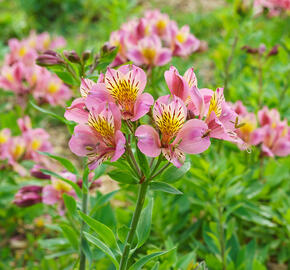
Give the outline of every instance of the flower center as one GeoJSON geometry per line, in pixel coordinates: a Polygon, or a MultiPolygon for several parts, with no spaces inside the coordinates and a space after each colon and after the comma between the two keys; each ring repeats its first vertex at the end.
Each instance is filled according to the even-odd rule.
{"type": "Polygon", "coordinates": [[[101,115],[97,115],[96,118],[91,112],[89,115],[88,122],[89,126],[93,128],[104,140],[105,142],[109,144],[113,144],[113,140],[115,131],[113,121],[113,117],[111,114],[110,118],[111,118],[109,122],[105,117],[101,115]]]}
{"type": "Polygon", "coordinates": [[[19,52],[19,56],[21,57],[25,56],[25,55],[27,52],[26,46],[25,48],[24,46],[20,48],[19,52]]]}
{"type": "Polygon", "coordinates": [[[21,157],[24,152],[25,149],[23,145],[21,144],[16,144],[12,152],[14,158],[17,159],[21,157]]]}
{"type": "Polygon", "coordinates": [[[178,32],[176,36],[176,38],[180,43],[184,43],[186,40],[187,39],[187,35],[181,32],[178,32]]]}
{"type": "Polygon", "coordinates": [[[142,53],[144,57],[148,60],[149,63],[153,63],[154,59],[156,55],[156,50],[153,48],[144,48],[143,50],[142,48],[142,53]]]}
{"type": "Polygon", "coordinates": [[[41,145],[41,142],[39,140],[35,139],[34,139],[31,144],[31,147],[34,151],[38,150],[41,145]]]}
{"type": "Polygon", "coordinates": [[[54,188],[56,190],[60,192],[69,192],[72,188],[69,184],[61,180],[57,179],[58,180],[53,181],[52,185],[54,188]]]}
{"type": "Polygon", "coordinates": [[[130,78],[126,80],[122,79],[116,80],[114,80],[114,83],[107,79],[108,85],[107,89],[109,90],[111,95],[117,102],[120,105],[122,113],[125,115],[133,115],[134,111],[134,105],[138,95],[139,87],[138,89],[139,82],[134,83],[136,82],[130,78]]]}
{"type": "Polygon", "coordinates": [[[170,142],[176,135],[183,125],[185,121],[185,117],[183,113],[183,107],[173,108],[172,103],[167,106],[164,104],[160,104],[160,105],[162,112],[161,114],[156,114],[155,118],[155,122],[159,129],[162,135],[162,143],[166,145],[170,143],[170,142]]]}
{"type": "Polygon", "coordinates": [[[58,92],[59,88],[59,85],[58,85],[54,83],[50,83],[48,86],[48,91],[50,94],[54,94],[54,93],[58,92]]]}
{"type": "Polygon", "coordinates": [[[219,94],[215,91],[213,94],[212,98],[211,96],[210,104],[207,117],[209,117],[212,111],[213,112],[215,113],[217,117],[221,117],[220,116],[222,112],[222,103],[224,102],[224,98],[223,95],[217,95],[219,94]]]}

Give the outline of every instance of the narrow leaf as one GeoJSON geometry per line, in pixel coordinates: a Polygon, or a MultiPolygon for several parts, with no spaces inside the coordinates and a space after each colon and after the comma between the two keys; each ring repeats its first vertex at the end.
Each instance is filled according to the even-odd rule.
{"type": "Polygon", "coordinates": [[[108,173],[108,175],[114,180],[120,183],[127,184],[134,184],[138,182],[129,172],[117,170],[114,170],[108,173]]]}
{"type": "Polygon", "coordinates": [[[182,167],[178,168],[174,166],[172,166],[165,171],[161,176],[161,180],[166,182],[169,183],[173,183],[177,181],[183,177],[189,170],[191,166],[191,163],[189,162],[185,162],[182,167]]]}
{"type": "Polygon", "coordinates": [[[139,270],[147,263],[153,259],[160,256],[165,254],[171,251],[170,249],[169,251],[157,252],[153,253],[143,257],[135,263],[128,269],[130,270],[139,270]]]}
{"type": "Polygon", "coordinates": [[[146,178],[149,177],[150,171],[150,169],[148,161],[145,155],[141,152],[137,146],[136,145],[136,150],[139,163],[140,166],[146,177],[146,178]]]}
{"type": "Polygon", "coordinates": [[[86,232],[84,232],[84,234],[87,240],[96,246],[106,254],[110,259],[113,263],[115,265],[116,269],[119,269],[119,264],[116,259],[113,253],[109,247],[104,243],[100,240],[94,236],[86,232]]]}
{"type": "Polygon", "coordinates": [[[113,248],[117,248],[117,244],[115,236],[111,229],[104,224],[88,216],[81,212],[79,212],[80,216],[87,224],[91,229],[95,231],[100,238],[109,246],[113,248]]]}
{"type": "Polygon", "coordinates": [[[39,151],[37,152],[43,155],[47,156],[55,160],[56,160],[62,164],[67,170],[68,171],[76,175],[78,175],[78,172],[76,168],[71,161],[65,158],[57,156],[47,152],[41,152],[39,151]]]}
{"type": "Polygon", "coordinates": [[[151,226],[152,215],[153,203],[153,198],[150,198],[148,205],[144,209],[141,214],[140,220],[137,227],[138,244],[138,248],[140,247],[145,243],[148,238],[150,234],[151,226]]]}
{"type": "Polygon", "coordinates": [[[79,245],[78,236],[74,230],[70,227],[67,225],[63,224],[59,226],[61,227],[59,228],[61,228],[64,235],[69,241],[75,250],[77,250],[79,245]]]}
{"type": "Polygon", "coordinates": [[[160,191],[173,194],[179,194],[177,195],[183,194],[183,193],[174,187],[168,184],[167,183],[154,181],[150,183],[150,189],[156,191],[160,191]]]}
{"type": "Polygon", "coordinates": [[[76,216],[77,212],[77,205],[75,199],[71,196],[70,196],[65,193],[64,192],[63,197],[64,203],[66,207],[66,208],[68,211],[68,213],[74,217],[76,216]]]}

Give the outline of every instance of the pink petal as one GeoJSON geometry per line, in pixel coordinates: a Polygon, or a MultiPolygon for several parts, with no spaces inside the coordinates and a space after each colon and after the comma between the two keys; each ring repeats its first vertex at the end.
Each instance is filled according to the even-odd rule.
{"type": "Polygon", "coordinates": [[[53,204],[57,203],[60,199],[58,191],[54,189],[55,188],[51,185],[48,185],[44,187],[42,193],[42,200],[44,204],[52,205],[53,204]]]}
{"type": "Polygon", "coordinates": [[[278,156],[286,156],[290,154],[290,142],[288,138],[287,137],[285,138],[279,138],[276,142],[272,150],[273,153],[278,156]]]}
{"type": "Polygon", "coordinates": [[[201,120],[195,119],[193,119],[186,122],[178,133],[175,140],[174,139],[173,145],[178,144],[178,148],[184,152],[186,153],[193,154],[198,154],[205,151],[210,145],[210,141],[209,136],[207,136],[203,138],[203,136],[206,132],[208,129],[208,125],[207,127],[206,123],[201,120]]]}
{"type": "Polygon", "coordinates": [[[98,141],[98,139],[89,126],[85,125],[77,125],[74,130],[74,134],[71,138],[69,142],[69,147],[71,151],[75,154],[79,156],[86,156],[89,151],[86,148],[87,146],[92,147],[94,150],[98,141]]]}
{"type": "Polygon", "coordinates": [[[117,130],[115,135],[115,139],[116,147],[115,152],[111,159],[111,162],[113,162],[117,160],[123,155],[125,151],[125,147],[126,141],[125,137],[121,131],[119,130],[117,130]]]}
{"type": "Polygon", "coordinates": [[[188,87],[187,83],[185,83],[184,79],[181,77],[175,67],[171,66],[169,71],[165,71],[164,76],[168,87],[171,93],[171,94],[175,95],[185,101],[189,95],[188,91],[188,87]]]}
{"type": "Polygon", "coordinates": [[[180,168],[183,164],[185,160],[185,156],[183,152],[178,148],[168,147],[170,148],[162,148],[162,152],[166,159],[170,162],[175,166],[178,168],[180,168]]]}
{"type": "Polygon", "coordinates": [[[155,59],[154,64],[157,66],[162,66],[168,63],[171,59],[172,55],[171,50],[165,48],[161,48],[159,52],[157,58],[155,59]]]}
{"type": "Polygon", "coordinates": [[[139,119],[143,116],[149,112],[151,106],[153,105],[154,101],[153,97],[148,93],[144,93],[137,98],[134,108],[134,116],[131,120],[131,121],[135,121],[139,119]]]}
{"type": "Polygon", "coordinates": [[[193,86],[189,91],[190,98],[191,100],[189,105],[189,109],[196,115],[198,115],[201,119],[204,115],[205,107],[204,100],[202,95],[198,89],[197,87],[193,86]]]}
{"type": "Polygon", "coordinates": [[[137,128],[137,129],[134,135],[138,137],[138,147],[142,153],[150,157],[156,157],[160,155],[161,151],[161,145],[158,133],[157,132],[153,127],[146,125],[142,125],[137,128]]]}
{"type": "Polygon", "coordinates": [[[132,61],[137,65],[141,65],[145,62],[144,59],[144,58],[141,52],[138,48],[131,48],[128,52],[127,54],[128,58],[132,61]]]}
{"type": "Polygon", "coordinates": [[[76,98],[72,103],[70,107],[68,107],[64,115],[64,117],[68,120],[73,121],[77,123],[83,124],[87,122],[88,116],[88,112],[85,108],[85,100],[82,98],[76,98]]]}

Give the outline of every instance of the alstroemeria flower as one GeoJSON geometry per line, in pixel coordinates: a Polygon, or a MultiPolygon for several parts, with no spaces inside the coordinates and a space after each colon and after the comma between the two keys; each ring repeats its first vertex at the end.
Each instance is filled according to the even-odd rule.
{"type": "Polygon", "coordinates": [[[107,101],[116,103],[120,110],[122,115],[122,119],[130,119],[131,121],[135,121],[139,119],[146,114],[149,110],[154,101],[152,96],[147,93],[143,93],[145,86],[147,81],[145,72],[141,69],[133,65],[126,65],[121,67],[117,70],[109,68],[106,73],[104,79],[105,83],[98,83],[97,87],[88,95],[87,99],[87,103],[90,103],[92,105],[101,101],[107,101]]]}
{"type": "Polygon", "coordinates": [[[153,116],[158,131],[148,125],[142,125],[137,128],[135,134],[138,138],[138,146],[141,152],[150,157],[156,157],[163,153],[167,160],[174,164],[176,167],[180,167],[184,163],[185,157],[184,153],[197,154],[206,150],[210,146],[210,141],[208,137],[203,137],[203,135],[207,129],[207,125],[202,121],[197,119],[193,119],[186,122],[187,114],[187,110],[185,105],[181,99],[175,96],[171,97],[168,95],[159,98],[154,105],[153,116]]]}
{"type": "Polygon", "coordinates": [[[162,66],[168,63],[171,59],[172,54],[169,48],[163,48],[160,40],[158,36],[156,35],[151,35],[153,36],[145,37],[138,42],[137,46],[135,46],[129,49],[127,55],[128,53],[128,58],[133,61],[136,65],[144,65],[144,64],[150,67],[155,66],[162,66]]]}
{"type": "Polygon", "coordinates": [[[204,99],[202,94],[197,87],[197,80],[193,68],[189,68],[184,74],[184,76],[181,76],[178,71],[175,67],[171,66],[169,70],[164,73],[165,79],[169,89],[172,95],[174,95],[178,97],[187,105],[189,110],[191,110],[193,114],[198,116],[202,119],[204,112],[205,108],[204,99]]]}
{"type": "Polygon", "coordinates": [[[213,138],[225,140],[234,142],[240,145],[245,145],[237,135],[236,132],[239,123],[238,120],[238,116],[232,108],[225,101],[223,93],[223,88],[219,88],[215,91],[214,91],[211,97],[206,115],[205,121],[208,125],[208,129],[204,136],[208,136],[213,138]]]}
{"type": "MultiPolygon", "coordinates": [[[[47,185],[43,188],[42,195],[42,201],[44,204],[51,205],[58,204],[58,208],[59,212],[60,215],[64,215],[65,211],[65,206],[63,200],[63,195],[64,193],[76,198],[76,194],[71,185],[70,185],[62,180],[52,177],[51,181],[51,185],[47,185]]],[[[77,182],[76,176],[73,174],[69,172],[59,173],[62,177],[75,183],[77,182]]]]}
{"type": "Polygon", "coordinates": [[[114,161],[118,160],[123,154],[125,151],[125,138],[123,134],[120,130],[121,126],[121,122],[120,113],[114,103],[102,102],[104,103],[94,104],[93,106],[87,105],[89,112],[87,124],[80,124],[75,127],[74,133],[69,142],[69,147],[73,153],[79,156],[88,156],[89,164],[88,166],[92,171],[104,161],[110,159],[114,161]]]}
{"type": "Polygon", "coordinates": [[[280,116],[279,112],[275,109],[273,109],[269,110],[268,107],[264,106],[262,110],[258,111],[258,116],[259,122],[262,127],[267,125],[271,125],[274,129],[276,126],[280,121],[280,116]]]}
{"type": "Polygon", "coordinates": [[[198,50],[200,46],[200,42],[195,36],[190,33],[190,29],[188,25],[186,25],[178,29],[176,22],[172,21],[170,25],[171,39],[173,55],[178,56],[185,56],[190,54],[193,52],[198,50]]]}
{"type": "Polygon", "coordinates": [[[263,127],[264,133],[264,138],[262,144],[262,151],[264,155],[272,157],[277,156],[286,156],[290,154],[290,130],[288,126],[286,119],[285,121],[277,123],[274,127],[270,125],[267,125],[263,127]]]}

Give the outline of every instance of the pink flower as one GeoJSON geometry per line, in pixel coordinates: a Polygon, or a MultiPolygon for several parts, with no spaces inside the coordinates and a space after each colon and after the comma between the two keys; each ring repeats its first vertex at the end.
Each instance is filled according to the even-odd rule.
{"type": "Polygon", "coordinates": [[[154,101],[152,96],[147,93],[143,93],[146,83],[146,76],[145,72],[141,69],[133,65],[125,65],[116,70],[109,68],[106,73],[104,79],[105,83],[99,83],[93,88],[91,93],[88,95],[86,103],[92,105],[93,105],[101,101],[105,101],[112,102],[116,103],[120,110],[123,119],[130,119],[131,121],[135,121],[139,119],[146,114],[149,110],[154,101]]]}
{"type": "Polygon", "coordinates": [[[123,134],[120,130],[121,126],[121,120],[120,113],[114,103],[100,102],[93,105],[87,104],[88,116],[87,124],[80,124],[75,127],[73,135],[69,142],[69,147],[73,153],[79,156],[88,156],[89,162],[89,167],[92,171],[104,161],[110,159],[114,161],[118,160],[123,154],[125,151],[125,138],[123,134]]]}
{"type": "Polygon", "coordinates": [[[279,121],[280,123],[280,116],[279,112],[275,109],[269,110],[268,107],[264,106],[263,109],[258,112],[258,116],[259,122],[262,127],[267,125],[271,125],[274,127],[276,126],[279,121]]]}
{"type": "Polygon", "coordinates": [[[128,58],[136,64],[139,65],[144,65],[144,64],[150,67],[155,66],[162,66],[168,63],[171,59],[172,54],[169,48],[163,48],[160,40],[158,36],[154,35],[147,37],[145,37],[138,42],[137,46],[131,46],[133,47],[128,50],[128,58]]]}
{"type": "Polygon", "coordinates": [[[2,88],[6,90],[11,90],[17,94],[18,95],[24,95],[28,93],[29,89],[23,83],[23,81],[25,77],[25,70],[24,65],[20,62],[16,63],[11,66],[4,65],[1,70],[0,77],[0,88],[2,88]]]}
{"type": "Polygon", "coordinates": [[[175,56],[186,56],[198,50],[200,46],[200,42],[195,36],[190,33],[190,29],[188,25],[183,26],[180,30],[178,27],[176,23],[172,21],[170,25],[171,45],[174,57],[175,56]]]}
{"type": "Polygon", "coordinates": [[[184,163],[185,157],[184,153],[197,154],[206,150],[210,146],[210,141],[208,137],[203,137],[203,135],[207,129],[207,125],[202,121],[197,119],[193,119],[186,122],[187,112],[186,106],[180,98],[173,96],[172,99],[169,95],[160,97],[156,102],[153,109],[153,116],[155,124],[159,131],[148,125],[142,125],[137,128],[135,134],[138,138],[138,146],[141,152],[150,157],[156,157],[163,153],[167,160],[174,164],[176,167],[180,167],[184,163]]]}
{"type": "MultiPolygon", "coordinates": [[[[238,136],[236,132],[238,128],[237,125],[239,124],[238,120],[238,116],[232,108],[225,101],[223,93],[223,88],[219,88],[215,91],[214,91],[209,101],[208,109],[207,110],[205,120],[208,126],[208,130],[204,136],[208,136],[212,138],[230,141],[238,144],[242,146],[244,143],[238,136]]],[[[207,92],[205,98],[211,92],[207,92]]]]}
{"type": "Polygon", "coordinates": [[[262,151],[264,155],[272,157],[277,156],[286,156],[290,154],[290,130],[288,126],[286,121],[282,121],[284,122],[280,122],[276,125],[275,126],[267,125],[263,127],[264,133],[264,138],[262,144],[262,151]]]}
{"type": "Polygon", "coordinates": [[[1,130],[0,131],[0,160],[3,160],[7,158],[7,154],[9,142],[11,137],[11,133],[10,129],[6,128],[1,130]]]}
{"type": "MultiPolygon", "coordinates": [[[[65,211],[65,208],[63,200],[63,194],[67,194],[75,198],[76,198],[76,194],[71,185],[70,185],[62,180],[52,177],[51,181],[52,183],[51,185],[47,185],[43,188],[42,197],[42,201],[44,204],[51,205],[58,204],[58,208],[59,212],[60,215],[64,215],[65,211]]],[[[62,177],[75,183],[77,182],[76,176],[73,174],[69,172],[59,173],[62,177]]]]}
{"type": "Polygon", "coordinates": [[[185,73],[183,77],[180,75],[175,67],[171,66],[169,70],[164,73],[165,79],[169,89],[172,95],[174,95],[178,97],[187,105],[189,110],[191,110],[194,115],[200,116],[202,119],[204,112],[205,108],[204,99],[202,94],[197,87],[197,80],[193,68],[189,68],[185,73]]]}

